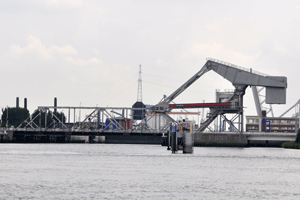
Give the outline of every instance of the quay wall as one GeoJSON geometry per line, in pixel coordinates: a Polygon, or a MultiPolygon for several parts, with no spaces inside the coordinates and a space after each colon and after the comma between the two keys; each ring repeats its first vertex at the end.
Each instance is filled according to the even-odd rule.
{"type": "MultiPolygon", "coordinates": [[[[7,130],[4,132],[0,132],[0,142],[28,143],[70,143],[108,143],[131,144],[161,144],[164,146],[168,146],[168,136],[161,137],[161,134],[138,134],[134,133],[130,134],[116,133],[105,133],[101,136],[95,135],[96,133],[89,132],[89,135],[84,135],[86,132],[74,135],[63,132],[36,133],[32,132],[13,132],[13,130],[7,130]]],[[[260,133],[254,134],[223,133],[222,133],[195,133],[194,136],[194,146],[215,146],[232,147],[255,146],[279,146],[286,141],[290,141],[291,136],[284,135],[280,135],[276,134],[276,137],[282,136],[279,138],[274,138],[274,136],[268,134],[264,135],[260,133]]],[[[293,137],[291,141],[294,141],[293,137]]]]}
{"type": "Polygon", "coordinates": [[[0,143],[6,142],[21,143],[109,143],[114,144],[112,143],[125,144],[162,144],[162,139],[161,134],[138,134],[134,133],[130,134],[126,134],[115,132],[117,133],[104,133],[104,135],[98,136],[100,135],[95,135],[96,133],[89,132],[88,131],[89,135],[82,135],[87,134],[86,132],[77,134],[69,134],[65,132],[32,132],[18,131],[14,132],[12,130],[7,132],[7,134],[0,134],[0,143]]]}
{"type": "Polygon", "coordinates": [[[105,136],[105,143],[112,144],[162,144],[162,137],[153,135],[154,136],[144,135],[130,135],[116,136],[110,135],[112,136],[105,136]]]}
{"type": "Polygon", "coordinates": [[[243,134],[232,134],[212,133],[197,133],[195,134],[194,135],[194,146],[246,146],[248,143],[247,136],[243,134]]]}
{"type": "Polygon", "coordinates": [[[75,142],[84,143],[104,143],[105,141],[105,136],[96,136],[92,137],[88,136],[84,136],[72,135],[70,139],[71,144],[72,142],[77,143],[75,142]]]}

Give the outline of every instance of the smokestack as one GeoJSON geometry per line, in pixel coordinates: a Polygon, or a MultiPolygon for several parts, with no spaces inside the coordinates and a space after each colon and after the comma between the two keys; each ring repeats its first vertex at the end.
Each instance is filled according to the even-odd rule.
{"type": "Polygon", "coordinates": [[[24,98],[24,108],[27,109],[27,98],[24,98]]]}
{"type": "Polygon", "coordinates": [[[17,97],[16,100],[16,108],[19,108],[19,97],[17,97]]]}
{"type": "Polygon", "coordinates": [[[57,98],[55,96],[54,101],[54,113],[58,112],[57,111],[57,98]]]}

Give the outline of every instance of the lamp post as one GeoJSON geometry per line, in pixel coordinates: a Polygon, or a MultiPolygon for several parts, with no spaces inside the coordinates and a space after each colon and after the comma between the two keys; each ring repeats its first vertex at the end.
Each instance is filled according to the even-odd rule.
{"type": "Polygon", "coordinates": [[[81,106],[82,102],[80,102],[80,106],[79,117],[79,122],[80,124],[81,111],[81,106]]]}

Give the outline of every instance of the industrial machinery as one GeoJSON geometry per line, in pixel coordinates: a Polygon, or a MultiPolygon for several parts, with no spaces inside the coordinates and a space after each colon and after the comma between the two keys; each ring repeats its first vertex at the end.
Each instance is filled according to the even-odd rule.
{"type": "Polygon", "coordinates": [[[205,131],[208,127],[218,116],[227,122],[230,122],[230,125],[236,132],[243,133],[243,97],[248,86],[260,86],[266,88],[265,102],[268,104],[285,104],[286,98],[287,78],[282,76],[267,76],[261,73],[241,67],[215,59],[208,58],[206,63],[199,71],[186,82],[165,99],[163,101],[152,107],[152,112],[158,113],[166,118],[169,123],[175,123],[175,120],[166,113],[174,109],[191,108],[198,108],[207,107],[210,109],[210,113],[207,118],[196,131],[197,134],[205,131]],[[203,75],[211,70],[215,72],[232,83],[235,89],[232,95],[225,102],[219,103],[203,103],[181,104],[169,104],[191,85],[203,75]],[[232,119],[227,119],[225,114],[236,114],[232,119]]]}
{"type": "MultiPolygon", "coordinates": [[[[211,123],[219,118],[220,124],[223,122],[224,130],[227,124],[231,131],[243,133],[243,108],[243,97],[248,87],[262,87],[266,90],[264,103],[268,104],[285,104],[286,98],[287,78],[282,76],[268,76],[252,70],[247,69],[228,63],[219,60],[208,58],[204,66],[193,76],[170,95],[154,106],[148,107],[142,103],[141,86],[141,69],[140,72],[137,102],[131,107],[72,107],[66,106],[60,107],[55,104],[54,106],[39,106],[35,113],[14,129],[15,134],[24,137],[30,133],[32,135],[36,134],[45,135],[55,135],[59,134],[68,136],[71,135],[84,135],[101,136],[120,135],[124,136],[133,135],[149,135],[164,136],[167,132],[171,133],[170,124],[180,127],[180,124],[173,119],[169,114],[173,110],[180,110],[196,108],[208,108],[209,110],[206,120],[203,120],[199,127],[193,127],[192,131],[184,130],[180,132],[187,132],[186,136],[179,136],[182,134],[175,134],[178,139],[185,142],[183,147],[188,147],[193,139],[193,136],[189,134],[200,133],[207,131],[211,123]],[[220,95],[218,99],[213,103],[173,103],[173,100],[183,92],[191,85],[202,76],[209,71],[215,72],[232,83],[234,90],[220,95]],[[148,123],[150,119],[157,115],[165,118],[167,122],[166,125],[150,127],[148,123]],[[66,123],[55,115],[57,109],[63,109],[68,113],[66,123]],[[86,115],[85,119],[77,121],[77,113],[81,114],[81,110],[87,110],[90,114],[86,115]],[[121,117],[115,117],[112,113],[119,115],[121,117]]],[[[186,148],[185,152],[192,152],[190,148],[186,148]]],[[[177,129],[172,129],[173,132],[177,132],[177,129]]],[[[220,126],[220,131],[222,131],[222,126],[220,126]]]]}

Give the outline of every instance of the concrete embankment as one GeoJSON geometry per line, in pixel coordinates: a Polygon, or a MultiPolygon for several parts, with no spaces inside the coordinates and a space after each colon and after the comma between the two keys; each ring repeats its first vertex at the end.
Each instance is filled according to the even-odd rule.
{"type": "Polygon", "coordinates": [[[194,134],[194,146],[221,146],[236,147],[240,147],[247,146],[248,144],[247,136],[242,134],[230,134],[214,133],[216,134],[210,133],[198,133],[194,134]]]}
{"type": "Polygon", "coordinates": [[[9,131],[8,130],[4,133],[0,134],[0,142],[5,143],[105,143],[128,144],[161,144],[162,140],[161,134],[136,134],[134,133],[125,135],[122,133],[112,133],[105,136],[93,135],[94,134],[86,135],[77,135],[69,134],[65,132],[57,132],[59,131],[49,133],[47,132],[27,132],[21,131],[17,132],[13,132],[13,130],[9,131]]]}
{"type": "MultiPolygon", "coordinates": [[[[86,132],[74,135],[67,132],[46,132],[42,133],[36,132],[13,132],[13,130],[6,130],[1,132],[0,133],[0,142],[17,143],[93,143],[138,144],[161,144],[164,146],[168,146],[168,137],[166,136],[162,137],[162,134],[140,134],[134,133],[130,134],[116,133],[108,133],[104,136],[95,135],[96,133],[89,132],[88,136],[86,132]]],[[[244,134],[232,133],[196,133],[194,136],[194,146],[239,147],[249,146],[258,147],[279,147],[286,141],[294,141],[295,134],[291,136],[286,134],[279,134],[253,133],[244,134]]]]}
{"type": "MultiPolygon", "coordinates": [[[[248,138],[247,140],[247,135],[241,134],[229,133],[231,134],[213,133],[195,133],[194,136],[194,146],[205,146],[224,147],[244,147],[249,145],[248,138]]],[[[168,143],[168,138],[164,136],[162,145],[167,147],[168,143]]]]}
{"type": "Polygon", "coordinates": [[[105,143],[114,144],[162,144],[162,138],[161,136],[151,135],[124,135],[122,136],[106,136],[105,139],[105,143]]]}
{"type": "Polygon", "coordinates": [[[44,135],[40,134],[32,135],[14,135],[14,134],[13,130],[5,130],[5,132],[0,132],[0,143],[104,143],[105,141],[105,136],[92,136],[72,135],[44,135]]]}
{"type": "Polygon", "coordinates": [[[68,142],[73,143],[104,143],[105,141],[105,136],[96,136],[92,137],[88,136],[80,136],[72,135],[70,141],[68,142]]]}

